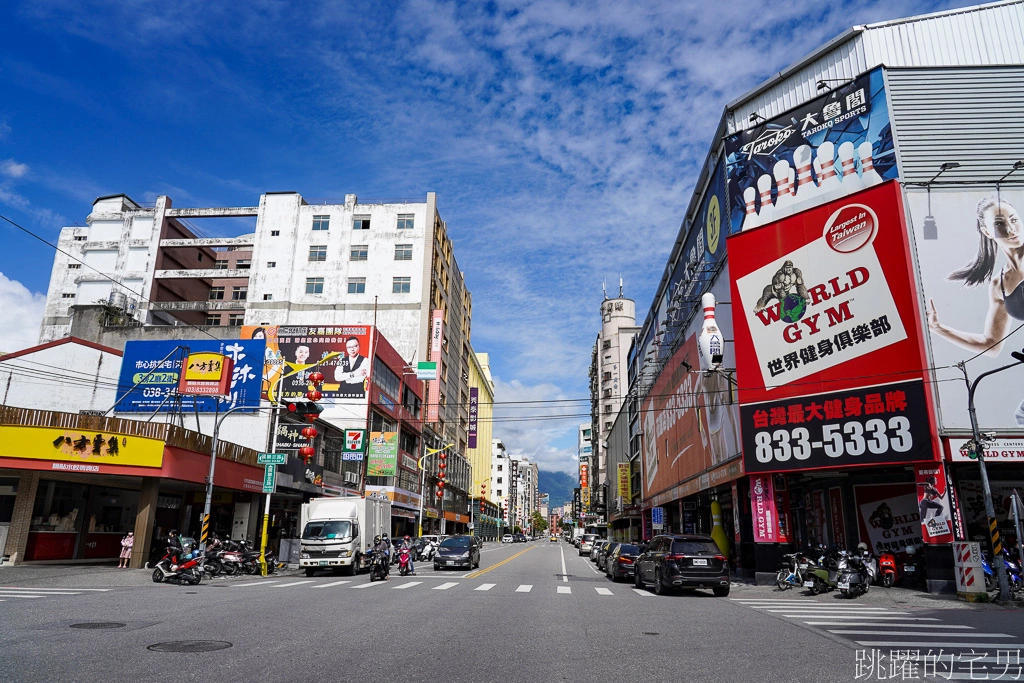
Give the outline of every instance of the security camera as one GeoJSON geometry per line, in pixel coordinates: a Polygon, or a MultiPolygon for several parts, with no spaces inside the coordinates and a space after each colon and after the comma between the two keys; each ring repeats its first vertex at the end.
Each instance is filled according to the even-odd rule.
{"type": "Polygon", "coordinates": [[[985,441],[995,441],[998,435],[994,432],[982,432],[982,436],[985,441]]]}

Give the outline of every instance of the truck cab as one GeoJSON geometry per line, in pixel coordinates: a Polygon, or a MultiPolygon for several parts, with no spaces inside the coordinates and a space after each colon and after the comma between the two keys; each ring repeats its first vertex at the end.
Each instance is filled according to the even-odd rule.
{"type": "Polygon", "coordinates": [[[317,498],[302,506],[302,531],[300,553],[300,565],[307,576],[311,576],[319,569],[341,570],[353,576],[363,565],[364,549],[371,543],[374,536],[389,532],[391,524],[390,503],[387,499],[352,497],[335,498],[317,498]]]}

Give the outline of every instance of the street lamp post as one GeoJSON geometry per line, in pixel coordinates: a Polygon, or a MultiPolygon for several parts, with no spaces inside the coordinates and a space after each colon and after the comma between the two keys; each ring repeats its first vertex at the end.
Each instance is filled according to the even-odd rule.
{"type": "Polygon", "coordinates": [[[232,413],[247,409],[252,410],[250,406],[241,405],[230,409],[221,415],[215,417],[215,422],[212,434],[211,458],[208,476],[206,480],[206,494],[202,521],[200,547],[200,553],[205,554],[208,537],[212,498],[220,428],[225,418],[232,413]]]}
{"type": "Polygon", "coordinates": [[[976,450],[983,490],[983,495],[992,546],[993,558],[999,586],[999,599],[1005,601],[1011,598],[1006,569],[1001,553],[1002,545],[997,526],[989,481],[985,463],[983,439],[979,429],[974,402],[975,393],[978,385],[983,378],[1017,366],[1024,362],[1024,354],[1017,352],[1011,352],[1015,362],[981,373],[973,382],[969,380],[964,362],[960,362],[958,366],[963,373],[968,389],[968,407],[974,444],[976,450]]]}

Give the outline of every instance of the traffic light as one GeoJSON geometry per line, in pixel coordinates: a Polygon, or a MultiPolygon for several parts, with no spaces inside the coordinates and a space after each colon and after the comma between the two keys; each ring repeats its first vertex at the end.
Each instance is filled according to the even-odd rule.
{"type": "Polygon", "coordinates": [[[285,399],[284,401],[289,412],[298,417],[300,417],[311,423],[315,421],[323,411],[323,407],[318,404],[314,401],[306,399],[285,399]]]}
{"type": "Polygon", "coordinates": [[[323,411],[323,407],[316,402],[322,398],[322,394],[319,389],[324,380],[324,375],[319,372],[314,372],[309,375],[309,380],[312,388],[308,390],[304,399],[285,399],[288,411],[294,415],[303,419],[311,426],[301,429],[301,435],[309,440],[309,445],[298,448],[298,453],[303,459],[307,465],[316,454],[314,442],[319,433],[312,425],[323,411]]]}

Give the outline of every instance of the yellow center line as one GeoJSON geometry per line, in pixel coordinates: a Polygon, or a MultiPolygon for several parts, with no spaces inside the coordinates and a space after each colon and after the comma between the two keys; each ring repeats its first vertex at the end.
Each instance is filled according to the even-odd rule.
{"type": "Polygon", "coordinates": [[[533,549],[533,545],[508,558],[500,562],[485,569],[479,570],[470,574],[468,574],[463,578],[476,578],[511,561],[533,549]]]}

